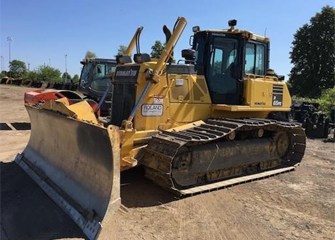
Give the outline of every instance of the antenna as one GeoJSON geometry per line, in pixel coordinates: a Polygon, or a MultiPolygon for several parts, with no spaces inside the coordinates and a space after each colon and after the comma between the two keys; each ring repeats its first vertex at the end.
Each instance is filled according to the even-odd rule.
{"type": "Polygon", "coordinates": [[[265,37],[266,37],[267,31],[267,27],[265,27],[264,36],[265,37]]]}

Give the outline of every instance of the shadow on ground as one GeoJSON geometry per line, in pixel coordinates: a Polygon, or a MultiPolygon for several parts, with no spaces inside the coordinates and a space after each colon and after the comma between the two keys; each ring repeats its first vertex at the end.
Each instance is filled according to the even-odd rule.
{"type": "MultiPolygon", "coordinates": [[[[0,175],[1,201],[0,205],[1,215],[1,240],[14,239],[48,239],[71,238],[86,238],[81,230],[43,191],[15,162],[4,163],[0,161],[0,175]]],[[[144,172],[143,168],[135,168],[121,173],[121,194],[122,204],[126,207],[131,208],[157,206],[169,202],[179,200],[173,194],[162,189],[155,185],[144,177],[144,172]]]]}
{"type": "Polygon", "coordinates": [[[146,207],[156,206],[173,201],[180,199],[168,191],[167,191],[157,186],[151,181],[144,177],[144,170],[142,167],[138,167],[126,171],[121,173],[121,200],[123,205],[129,208],[146,207]]]}
{"type": "Polygon", "coordinates": [[[38,186],[25,173],[15,162],[6,163],[0,162],[0,175],[1,201],[0,205],[1,215],[1,234],[0,239],[47,239],[70,238],[84,238],[82,231],[77,226],[38,186]]]}

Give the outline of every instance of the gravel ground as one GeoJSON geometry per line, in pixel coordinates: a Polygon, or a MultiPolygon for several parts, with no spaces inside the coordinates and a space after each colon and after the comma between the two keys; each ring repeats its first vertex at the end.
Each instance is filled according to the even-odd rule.
{"type": "MultiPolygon", "coordinates": [[[[270,178],[186,198],[179,199],[169,193],[164,191],[145,178],[141,169],[135,169],[122,173],[121,186],[122,207],[116,214],[110,226],[104,226],[111,230],[111,239],[238,239],[334,239],[335,233],[335,143],[325,143],[321,140],[314,140],[308,139],[306,153],[301,165],[295,171],[270,178]]],[[[17,153],[23,150],[29,139],[30,131],[0,131],[1,193],[1,239],[63,239],[72,238],[83,239],[84,235],[80,230],[43,192],[13,161],[17,153]]],[[[29,122],[29,118],[23,106],[23,93],[32,89],[20,87],[0,85],[0,122],[29,122]]]]}

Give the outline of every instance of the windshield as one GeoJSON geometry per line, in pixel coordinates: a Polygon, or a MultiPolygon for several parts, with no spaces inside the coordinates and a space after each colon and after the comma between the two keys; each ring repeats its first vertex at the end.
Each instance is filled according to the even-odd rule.
{"type": "Polygon", "coordinates": [[[86,92],[90,91],[99,92],[104,92],[108,86],[109,84],[110,79],[112,75],[115,70],[115,63],[101,63],[89,62],[91,63],[86,63],[83,67],[81,75],[80,83],[80,87],[82,91],[86,92]]]}
{"type": "Polygon", "coordinates": [[[196,51],[196,60],[197,74],[205,75],[205,77],[210,95],[213,103],[224,104],[238,104],[240,100],[239,95],[239,90],[238,81],[241,77],[239,67],[240,61],[239,56],[241,53],[241,45],[237,37],[226,34],[207,34],[201,33],[195,36],[193,44],[193,47],[196,51]]]}
{"type": "Polygon", "coordinates": [[[80,87],[82,88],[86,88],[88,86],[89,80],[89,76],[90,70],[92,67],[92,63],[88,63],[84,65],[81,73],[80,82],[80,87]]]}
{"type": "Polygon", "coordinates": [[[93,70],[93,78],[91,84],[90,82],[90,87],[92,90],[100,92],[101,91],[105,91],[109,84],[110,78],[111,77],[113,72],[115,72],[115,64],[107,63],[98,63],[100,64],[96,64],[93,70]]]}

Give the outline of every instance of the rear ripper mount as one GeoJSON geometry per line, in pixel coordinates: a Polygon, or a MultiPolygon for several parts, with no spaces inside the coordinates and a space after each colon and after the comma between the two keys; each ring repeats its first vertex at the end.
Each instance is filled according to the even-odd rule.
{"type": "Polygon", "coordinates": [[[150,140],[141,161],[146,170],[146,176],[159,185],[180,195],[189,195],[257,179],[293,170],[295,166],[300,163],[304,154],[306,141],[305,133],[300,124],[264,119],[209,119],[205,123],[179,131],[164,131],[150,140]]]}

